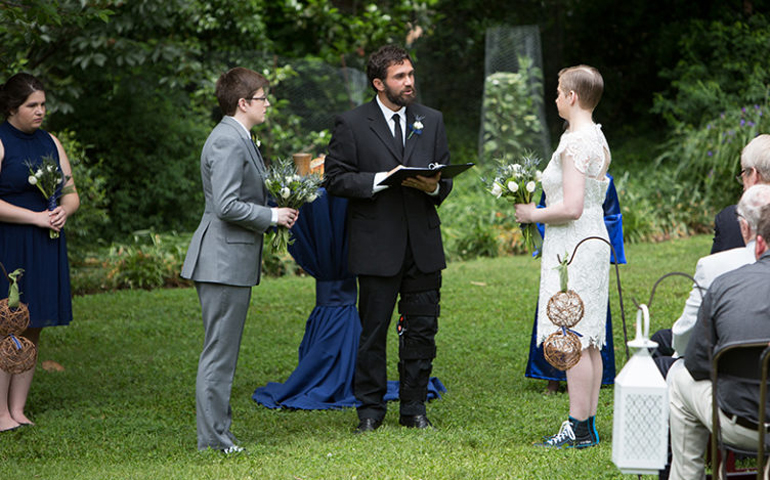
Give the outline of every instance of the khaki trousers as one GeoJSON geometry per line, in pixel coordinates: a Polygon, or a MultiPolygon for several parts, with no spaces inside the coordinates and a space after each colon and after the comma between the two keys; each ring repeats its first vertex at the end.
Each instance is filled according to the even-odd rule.
{"type": "MultiPolygon", "coordinates": [[[[669,480],[696,480],[705,478],[705,454],[709,445],[708,439],[712,428],[712,384],[710,380],[695,381],[692,377],[682,361],[678,361],[671,368],[667,376],[667,382],[669,386],[671,447],[673,455],[669,480]]],[[[719,418],[723,442],[728,445],[749,450],[757,449],[758,432],[736,424],[733,419],[720,411],[719,418]]]]}

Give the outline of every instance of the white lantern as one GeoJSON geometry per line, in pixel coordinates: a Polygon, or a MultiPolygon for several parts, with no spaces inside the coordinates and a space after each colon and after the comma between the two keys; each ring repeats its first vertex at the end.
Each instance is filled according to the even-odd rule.
{"type": "Polygon", "coordinates": [[[629,347],[637,349],[615,380],[612,458],[613,463],[625,474],[653,475],[665,467],[667,460],[668,422],[669,407],[667,385],[647,349],[658,347],[657,343],[649,340],[649,313],[646,305],[641,305],[637,311],[636,338],[628,343],[629,347]]]}

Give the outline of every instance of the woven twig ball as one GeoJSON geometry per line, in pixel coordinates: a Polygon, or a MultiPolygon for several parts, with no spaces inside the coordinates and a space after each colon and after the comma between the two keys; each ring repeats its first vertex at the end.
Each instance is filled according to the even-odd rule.
{"type": "Polygon", "coordinates": [[[547,316],[554,324],[561,327],[570,328],[575,325],[583,318],[584,312],[584,305],[582,300],[578,294],[571,289],[566,291],[559,291],[550,298],[547,304],[547,316]]]}
{"type": "Polygon", "coordinates": [[[24,337],[11,336],[9,335],[0,341],[0,369],[11,374],[19,374],[27,371],[33,368],[37,359],[37,349],[33,342],[24,337]]]}
{"type": "Polygon", "coordinates": [[[4,337],[11,334],[18,335],[24,332],[29,324],[29,312],[27,306],[21,302],[18,307],[13,308],[8,306],[8,298],[0,300],[0,336],[4,337]]]}
{"type": "Polygon", "coordinates": [[[582,347],[578,336],[572,332],[559,330],[546,338],[543,343],[543,347],[544,355],[549,364],[562,371],[565,371],[574,366],[580,360],[582,347]]]}

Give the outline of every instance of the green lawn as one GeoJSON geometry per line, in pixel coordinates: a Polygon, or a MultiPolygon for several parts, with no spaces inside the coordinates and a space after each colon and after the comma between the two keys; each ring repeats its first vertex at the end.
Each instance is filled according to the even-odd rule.
{"type": "MultiPolygon", "coordinates": [[[[198,301],[194,289],[120,292],[80,297],[74,299],[75,321],[70,327],[45,330],[39,361],[56,361],[66,368],[61,372],[37,371],[27,410],[38,425],[0,436],[0,478],[9,479],[440,479],[624,478],[611,461],[613,388],[603,388],[597,423],[603,444],[583,451],[548,451],[531,446],[544,435],[553,434],[567,414],[567,395],[544,396],[545,382],[526,379],[524,374],[539,276],[539,262],[523,256],[452,263],[445,272],[435,373],[449,389],[442,400],[431,402],[428,413],[438,430],[425,433],[398,427],[398,405],[392,404],[384,427],[368,436],[350,434],[357,421],[354,410],[322,411],[279,411],[267,409],[250,400],[253,390],[269,381],[284,381],[294,368],[306,317],[314,305],[314,280],[309,277],[268,278],[254,291],[233,391],[234,431],[248,451],[229,458],[215,452],[199,453],[196,449],[194,384],[202,331],[198,301]]],[[[620,266],[629,333],[633,335],[635,314],[632,297],[646,304],[655,279],[670,271],[693,272],[697,258],[709,253],[710,236],[659,243],[627,246],[628,265],[620,266]]],[[[653,330],[668,325],[679,316],[691,282],[676,276],[659,286],[651,311],[653,330]]],[[[611,283],[618,370],[625,361],[614,270],[611,283]]],[[[395,378],[396,338],[394,331],[390,343],[390,378],[395,378]]]]}

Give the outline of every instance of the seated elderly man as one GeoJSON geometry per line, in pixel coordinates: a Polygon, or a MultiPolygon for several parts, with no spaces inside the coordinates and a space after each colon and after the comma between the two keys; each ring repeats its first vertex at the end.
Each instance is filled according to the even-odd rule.
{"type": "Polygon", "coordinates": [[[659,350],[654,353],[654,359],[662,374],[666,376],[669,368],[678,357],[684,355],[693,328],[695,324],[703,296],[716,278],[725,273],[755,261],[755,244],[756,228],[762,207],[770,204],[770,185],[758,184],[749,188],[742,196],[737,206],[737,221],[745,246],[708,255],[698,260],[694,276],[695,283],[686,302],[681,315],[670,329],[658,331],[651,338],[659,344],[659,350]]]}
{"type": "MultiPolygon", "coordinates": [[[[741,170],[737,179],[743,186],[744,191],[757,184],[770,184],[770,135],[762,134],[757,136],[745,146],[741,154],[740,164],[741,170]]],[[[742,238],[739,225],[736,219],[736,205],[730,205],[718,213],[715,218],[714,235],[711,252],[714,253],[740,247],[745,245],[742,238]]]]}
{"type": "MultiPolygon", "coordinates": [[[[685,359],[674,364],[668,373],[672,460],[670,480],[704,479],[704,458],[712,425],[711,383],[710,378],[710,352],[713,347],[735,341],[770,340],[770,249],[770,206],[764,206],[756,228],[755,263],[742,266],[715,279],[704,298],[685,355],[685,359]]],[[[726,444],[742,448],[755,448],[758,436],[757,429],[759,390],[757,386],[726,380],[718,399],[720,411],[719,415],[723,439],[726,444]]]]}

